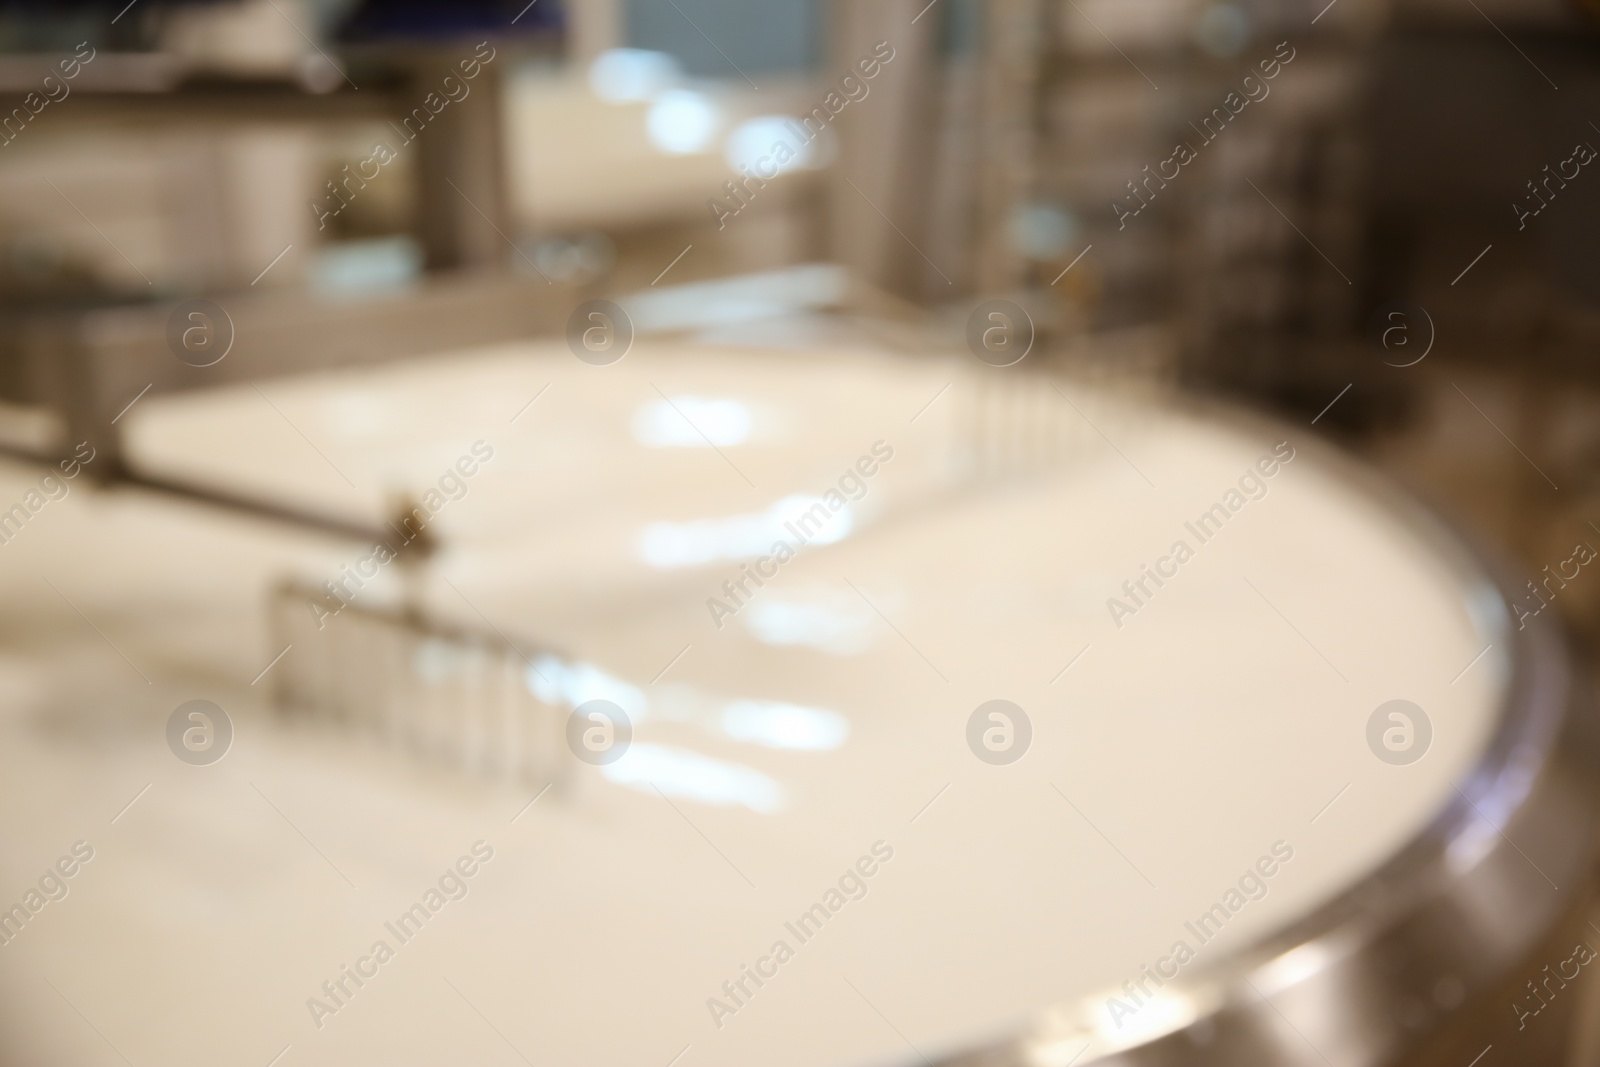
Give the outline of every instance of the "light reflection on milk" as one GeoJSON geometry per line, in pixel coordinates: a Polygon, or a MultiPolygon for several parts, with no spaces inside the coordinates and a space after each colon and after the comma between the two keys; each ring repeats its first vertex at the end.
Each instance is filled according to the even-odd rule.
{"type": "MultiPolygon", "coordinates": [[[[660,568],[688,567],[724,560],[745,560],[758,558],[770,550],[774,542],[793,536],[784,525],[799,518],[815,505],[827,506],[820,496],[792,495],[779,500],[764,512],[682,522],[654,522],[645,527],[639,542],[640,555],[647,564],[660,568]]],[[[806,540],[810,544],[832,544],[847,537],[856,524],[848,504],[806,540]]]]}
{"type": "MultiPolygon", "coordinates": [[[[643,690],[588,663],[571,663],[552,656],[542,656],[525,671],[526,685],[541,701],[574,708],[590,700],[607,699],[622,707],[636,725],[648,720],[688,722],[722,738],[772,749],[823,751],[839,748],[850,735],[849,721],[842,714],[826,709],[758,699],[719,700],[685,685],[666,686],[654,701],[643,690]]],[[[763,814],[777,813],[787,805],[783,788],[769,776],[744,764],[718,759],[690,749],[637,741],[614,763],[601,768],[602,775],[612,782],[649,793],[657,790],[666,795],[718,806],[739,805],[763,814]]]]}

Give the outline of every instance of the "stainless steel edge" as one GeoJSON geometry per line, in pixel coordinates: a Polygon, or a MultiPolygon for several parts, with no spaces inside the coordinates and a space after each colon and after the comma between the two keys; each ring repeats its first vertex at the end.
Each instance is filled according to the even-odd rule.
{"type": "MultiPolygon", "coordinates": [[[[1456,1050],[1468,1050],[1460,1065],[1517,1017],[1509,990],[1565,955],[1531,958],[1536,951],[1577,921],[1590,900],[1600,812],[1600,758],[1591,699],[1555,613],[1543,613],[1518,630],[1507,605],[1521,584],[1486,551],[1374,470],[1325,443],[1295,440],[1295,447],[1341,480],[1376,498],[1437,550],[1481,609],[1510,666],[1504,706],[1484,754],[1421,833],[1366,877],[1289,926],[1209,967],[1166,983],[1162,991],[1179,1009],[1170,1027],[1119,1045],[1089,1001],[1038,1011],[1021,1031],[933,1060],[942,1067],[1155,1067],[1260,1064],[1366,1067],[1405,1061],[1452,1062],[1456,1050]]],[[[1540,1032],[1523,1037],[1511,1063],[1559,1063],[1565,1036],[1553,1019],[1540,1032]]],[[[1197,400],[1176,407],[1207,421],[1224,411],[1233,424],[1292,440],[1298,430],[1197,400]]]]}

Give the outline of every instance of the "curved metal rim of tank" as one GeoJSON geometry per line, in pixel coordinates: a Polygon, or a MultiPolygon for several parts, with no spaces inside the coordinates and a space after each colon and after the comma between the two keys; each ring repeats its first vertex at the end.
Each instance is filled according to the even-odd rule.
{"type": "MultiPolygon", "coordinates": [[[[1105,1031],[1103,1004],[1114,989],[1031,1013],[1027,1024],[982,1044],[932,1057],[938,1067],[1083,1067],[1259,1062],[1289,1065],[1382,1064],[1417,1046],[1473,1005],[1473,996],[1491,988],[1583,902],[1590,884],[1600,810],[1595,772],[1583,765],[1599,751],[1587,692],[1580,688],[1561,623],[1552,615],[1519,630],[1512,627],[1508,603],[1517,586],[1496,556],[1375,469],[1328,443],[1314,439],[1294,444],[1335,477],[1387,507],[1461,577],[1464,596],[1491,609],[1482,620],[1497,645],[1506,645],[1510,665],[1502,710],[1484,752],[1422,832],[1355,884],[1314,908],[1309,914],[1193,974],[1169,980],[1161,990],[1164,1022],[1123,1038],[1105,1031]],[[1568,827],[1570,832],[1522,848],[1513,842],[1541,823],[1568,827]],[[1436,1007],[1433,993],[1444,979],[1460,984],[1451,1008],[1436,1007]]],[[[1281,437],[1290,431],[1283,423],[1214,400],[1183,399],[1164,405],[1178,414],[1281,437]]]]}

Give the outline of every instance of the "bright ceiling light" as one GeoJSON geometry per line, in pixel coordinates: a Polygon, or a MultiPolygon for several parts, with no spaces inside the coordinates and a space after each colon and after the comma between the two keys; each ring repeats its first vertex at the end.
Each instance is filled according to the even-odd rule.
{"type": "Polygon", "coordinates": [[[710,146],[722,122],[720,111],[705,94],[686,89],[673,89],[660,94],[653,103],[647,117],[647,131],[651,141],[661,151],[673,154],[689,154],[703,152],[710,146]]]}
{"type": "Polygon", "coordinates": [[[760,176],[791,171],[797,168],[814,166],[819,157],[800,120],[789,116],[770,115],[753,118],[740,123],[730,134],[725,145],[725,157],[730,167],[737,171],[743,167],[760,176]]]}
{"type": "Polygon", "coordinates": [[[594,60],[589,71],[589,83],[596,95],[611,103],[650,101],[676,84],[681,76],[676,61],[665,53],[636,49],[614,49],[603,53],[594,60]]]}

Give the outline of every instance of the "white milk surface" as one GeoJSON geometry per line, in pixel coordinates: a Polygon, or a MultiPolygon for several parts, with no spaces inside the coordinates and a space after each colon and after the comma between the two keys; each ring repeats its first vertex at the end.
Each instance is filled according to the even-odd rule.
{"type": "MultiPolygon", "coordinates": [[[[633,748],[609,768],[578,764],[560,789],[488,779],[324,725],[270,715],[266,591],[281,576],[331,580],[364,546],[131,491],[95,492],[82,477],[1,547],[0,906],[20,903],[76,841],[94,853],[0,950],[0,1064],[97,1064],[416,1065],[436,1063],[813,1067],[920,1061],[999,1034],[1053,1004],[1103,1001],[1185,941],[1195,974],[1353,885],[1419,832],[1484,749],[1505,689],[1495,610],[1406,523],[1316,458],[1310,442],[1011,371],[858,352],[713,353],[641,344],[619,365],[590,368],[560,348],[511,346],[357,373],[238,388],[141,402],[127,418],[134,458],[153,468],[375,522],[388,492],[422,493],[479,440],[494,451],[434,520],[444,550],[430,563],[426,599],[436,614],[552,640],[580,664],[558,679],[573,699],[607,696],[634,720],[633,748]],[[879,442],[891,450],[854,501],[732,614],[714,621],[707,602],[781,531],[786,499],[822,495],[879,442]],[[172,709],[196,697],[218,702],[235,722],[232,750],[210,767],[181,764],[163,738],[172,709]],[[1425,709],[1434,735],[1422,760],[1394,767],[1368,750],[1366,725],[1376,706],[1399,697],[1425,709]],[[1027,753],[1009,766],[983,763],[967,745],[968,717],[991,699],[1014,701],[1032,722],[1027,753]],[[1187,527],[1278,446],[1288,460],[1204,543],[1187,527]],[[1107,602],[1184,540],[1194,554],[1119,621],[1107,602]],[[1239,905],[1207,944],[1186,927],[1233,891],[1239,905]],[[389,926],[416,903],[427,920],[403,942],[389,926]],[[1238,885],[1277,846],[1271,877],[1238,885]]],[[[1105,1042],[1156,1024],[1151,1006],[1097,1023],[1105,1042]]],[[[0,474],[0,507],[22,499],[40,472],[8,465],[0,474]]],[[[360,593],[378,602],[395,594],[388,574],[360,593]]]]}

